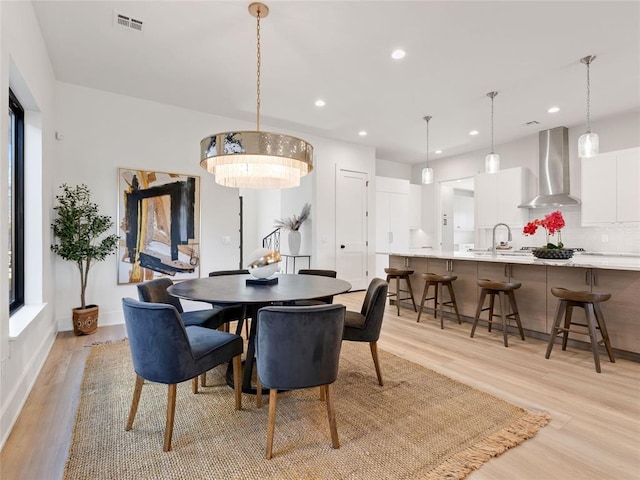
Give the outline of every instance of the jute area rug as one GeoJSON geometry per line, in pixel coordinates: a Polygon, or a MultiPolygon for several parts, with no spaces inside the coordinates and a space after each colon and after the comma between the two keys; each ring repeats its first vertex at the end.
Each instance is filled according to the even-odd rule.
{"type": "Polygon", "coordinates": [[[133,429],[127,433],[124,428],[133,392],[134,378],[127,341],[93,347],[86,364],[65,478],[70,480],[133,479],[461,479],[490,459],[530,438],[550,420],[548,414],[530,412],[432,371],[383,351],[379,352],[385,383],[384,387],[378,386],[368,344],[343,342],[338,380],[335,385],[335,399],[340,448],[332,450],[325,404],[320,401],[318,389],[291,391],[279,395],[274,444],[274,459],[265,460],[265,451],[268,404],[257,410],[254,395],[243,394],[243,410],[234,411],[233,390],[226,385],[221,366],[207,374],[208,385],[194,395],[189,381],[179,385],[172,448],[167,454],[162,451],[167,395],[167,386],[145,382],[133,429]]]}

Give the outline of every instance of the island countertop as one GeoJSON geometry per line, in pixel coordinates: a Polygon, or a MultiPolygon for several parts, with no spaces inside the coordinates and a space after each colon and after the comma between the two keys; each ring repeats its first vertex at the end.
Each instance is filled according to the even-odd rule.
{"type": "Polygon", "coordinates": [[[535,258],[531,252],[504,250],[498,251],[495,256],[490,252],[464,252],[442,251],[418,248],[388,253],[389,256],[397,256],[415,258],[432,258],[452,260],[465,260],[497,263],[520,264],[588,268],[634,271],[640,271],[640,254],[613,254],[587,253],[575,252],[572,258],[565,260],[552,260],[535,258]]]}

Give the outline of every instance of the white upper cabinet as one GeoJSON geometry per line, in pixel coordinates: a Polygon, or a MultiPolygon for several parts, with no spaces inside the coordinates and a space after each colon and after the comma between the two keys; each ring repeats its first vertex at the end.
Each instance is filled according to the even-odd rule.
{"type": "Polygon", "coordinates": [[[422,197],[421,220],[421,227],[424,232],[433,234],[436,230],[436,192],[437,190],[435,184],[422,185],[422,197]]]}
{"type": "Polygon", "coordinates": [[[491,228],[497,223],[505,223],[512,227],[520,227],[526,224],[528,216],[528,210],[517,207],[528,199],[530,195],[529,189],[531,172],[526,168],[518,167],[502,170],[494,174],[476,174],[475,180],[476,228],[491,228]]]}
{"type": "Polygon", "coordinates": [[[376,251],[381,253],[402,252],[409,248],[409,181],[384,177],[376,177],[376,251]]]}
{"type": "Polygon", "coordinates": [[[409,229],[422,229],[422,185],[410,184],[409,187],[409,229]]]}
{"type": "Polygon", "coordinates": [[[582,224],[586,226],[611,223],[621,223],[640,222],[640,147],[604,153],[595,157],[581,159],[582,189],[582,224]]]}

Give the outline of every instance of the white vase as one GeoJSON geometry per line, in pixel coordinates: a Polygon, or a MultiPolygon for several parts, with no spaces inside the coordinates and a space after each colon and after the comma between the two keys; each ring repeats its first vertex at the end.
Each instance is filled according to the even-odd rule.
{"type": "Polygon", "coordinates": [[[298,255],[300,250],[301,240],[301,233],[296,230],[291,230],[288,234],[288,242],[289,250],[291,255],[298,255]]]}

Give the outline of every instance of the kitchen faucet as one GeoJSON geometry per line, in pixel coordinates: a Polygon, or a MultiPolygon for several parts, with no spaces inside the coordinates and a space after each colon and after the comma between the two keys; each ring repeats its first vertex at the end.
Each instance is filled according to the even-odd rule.
{"type": "Polygon", "coordinates": [[[497,227],[501,226],[505,226],[507,228],[508,232],[508,241],[512,241],[512,234],[510,228],[507,224],[503,223],[498,223],[493,227],[492,236],[492,246],[491,248],[492,256],[496,256],[496,239],[495,241],[497,227]]]}

